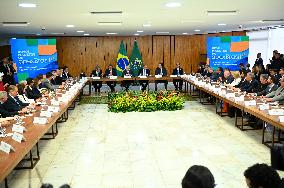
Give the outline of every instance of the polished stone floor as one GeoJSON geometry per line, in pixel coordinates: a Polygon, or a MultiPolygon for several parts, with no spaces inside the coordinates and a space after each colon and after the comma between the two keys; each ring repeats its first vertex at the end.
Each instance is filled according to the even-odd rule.
{"type": "Polygon", "coordinates": [[[196,101],[186,102],[184,110],[172,112],[158,112],[144,113],[140,112],[126,113],[113,113],[107,112],[107,105],[79,105],[70,114],[69,120],[65,123],[59,124],[59,134],[54,140],[40,141],[41,160],[33,170],[14,171],[9,177],[9,183],[11,188],[36,188],[42,183],[52,183],[56,188],[66,182],[75,188],[93,187],[102,188],[178,188],[187,169],[191,166],[197,164],[207,166],[214,175],[218,188],[235,188],[246,187],[243,172],[247,167],[256,163],[270,163],[270,153],[268,148],[261,144],[261,131],[249,131],[243,132],[234,127],[233,119],[216,115],[212,106],[203,106],[196,101]]]}

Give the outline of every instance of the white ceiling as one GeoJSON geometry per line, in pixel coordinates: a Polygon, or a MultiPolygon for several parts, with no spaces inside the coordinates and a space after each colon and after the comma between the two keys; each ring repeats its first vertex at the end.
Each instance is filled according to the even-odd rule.
{"type": "Polygon", "coordinates": [[[283,0],[207,0],[25,0],[0,0],[0,22],[29,22],[30,24],[26,27],[4,27],[0,23],[0,35],[8,35],[12,36],[41,34],[42,36],[52,33],[64,32],[66,36],[82,36],[82,33],[76,33],[77,30],[83,30],[93,36],[98,36],[105,35],[106,32],[116,32],[120,35],[133,35],[138,30],[143,30],[142,35],[154,35],[158,32],[163,31],[168,31],[170,35],[178,35],[186,32],[190,34],[201,33],[208,33],[224,31],[235,31],[240,29],[238,25],[243,25],[243,29],[248,29],[273,25],[279,25],[284,24],[284,22],[270,23],[260,23],[259,21],[265,19],[284,19],[283,0]],[[233,16],[208,16],[206,12],[209,10],[213,11],[226,10],[238,10],[240,14],[233,16]],[[123,11],[122,15],[91,15],[89,11],[123,11]],[[117,26],[101,26],[96,23],[100,21],[121,21],[123,25],[117,26]],[[24,2],[33,3],[37,4],[37,8],[22,8],[17,5],[24,2]],[[175,8],[168,8],[164,5],[168,2],[180,2],[182,6],[175,8]],[[66,28],[66,24],[74,24],[75,28],[66,28]],[[152,27],[142,27],[146,23],[151,23],[152,27]],[[218,26],[219,23],[226,23],[226,26],[218,26]],[[47,29],[44,31],[40,30],[43,26],[47,29]],[[200,29],[200,32],[195,32],[194,29],[200,29]],[[190,21],[185,23],[182,21],[190,21]]]}

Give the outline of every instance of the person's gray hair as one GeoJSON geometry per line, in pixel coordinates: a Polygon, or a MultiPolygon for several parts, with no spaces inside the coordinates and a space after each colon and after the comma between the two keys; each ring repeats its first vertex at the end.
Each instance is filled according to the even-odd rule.
{"type": "Polygon", "coordinates": [[[27,85],[27,81],[25,80],[23,80],[18,83],[21,84],[27,85]]]}
{"type": "Polygon", "coordinates": [[[0,99],[4,99],[2,98],[7,97],[7,92],[5,91],[0,91],[0,99]]]}
{"type": "Polygon", "coordinates": [[[247,77],[248,75],[252,80],[254,78],[254,74],[252,72],[248,72],[250,73],[247,73],[247,77]]]}
{"type": "Polygon", "coordinates": [[[262,74],[259,76],[266,80],[268,80],[269,76],[268,74],[262,74]]]}

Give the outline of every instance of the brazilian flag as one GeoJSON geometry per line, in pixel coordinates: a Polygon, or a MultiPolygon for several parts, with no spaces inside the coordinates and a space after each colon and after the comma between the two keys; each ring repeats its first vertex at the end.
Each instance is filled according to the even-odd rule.
{"type": "Polygon", "coordinates": [[[129,59],[127,55],[127,54],[123,41],[122,42],[121,40],[120,47],[117,59],[117,66],[116,64],[117,74],[118,76],[122,76],[125,69],[129,64],[129,59]]]}
{"type": "Polygon", "coordinates": [[[130,68],[132,71],[134,76],[138,76],[139,74],[140,69],[144,68],[143,67],[143,63],[142,58],[138,45],[137,41],[135,39],[133,48],[132,53],[130,59],[130,68]]]}

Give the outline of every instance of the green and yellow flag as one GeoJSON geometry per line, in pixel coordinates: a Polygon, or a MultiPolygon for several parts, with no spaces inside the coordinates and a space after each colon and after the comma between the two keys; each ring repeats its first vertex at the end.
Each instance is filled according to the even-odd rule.
{"type": "Polygon", "coordinates": [[[143,63],[142,58],[138,45],[137,41],[135,39],[133,48],[132,53],[130,59],[130,68],[132,71],[134,76],[138,76],[139,75],[139,71],[143,68],[143,63]]]}
{"type": "Polygon", "coordinates": [[[129,64],[129,59],[127,55],[127,54],[123,41],[121,41],[118,55],[117,60],[117,66],[116,64],[117,74],[118,76],[122,76],[125,69],[129,64]]]}

